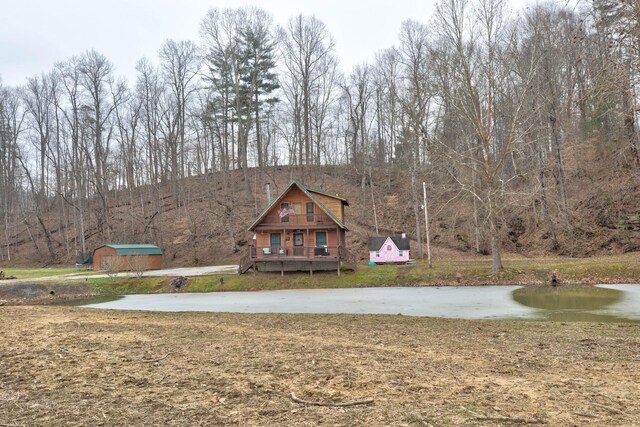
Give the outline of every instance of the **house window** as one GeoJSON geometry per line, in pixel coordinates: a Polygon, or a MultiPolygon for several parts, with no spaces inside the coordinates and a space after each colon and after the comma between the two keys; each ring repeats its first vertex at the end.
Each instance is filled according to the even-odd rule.
{"type": "Polygon", "coordinates": [[[314,206],[313,202],[309,202],[306,204],[307,222],[313,222],[314,220],[314,206]]]}
{"type": "Polygon", "coordinates": [[[379,258],[380,256],[380,251],[376,251],[375,253],[375,257],[379,258]]]}
{"type": "Polygon", "coordinates": [[[316,232],[316,247],[323,247],[327,246],[327,234],[324,230],[320,232],[316,232]]]}
{"type": "Polygon", "coordinates": [[[276,252],[281,245],[281,234],[279,233],[270,233],[270,244],[272,252],[272,253],[276,253],[276,252]]]}
{"type": "Polygon", "coordinates": [[[281,203],[281,207],[280,214],[281,222],[289,222],[289,203],[281,203]]]}
{"type": "Polygon", "coordinates": [[[403,257],[403,251],[401,250],[400,249],[398,253],[399,257],[403,257]]]}

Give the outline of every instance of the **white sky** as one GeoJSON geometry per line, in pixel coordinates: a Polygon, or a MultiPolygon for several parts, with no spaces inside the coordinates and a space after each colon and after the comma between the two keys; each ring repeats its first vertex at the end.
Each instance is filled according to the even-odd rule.
{"type": "MultiPolygon", "coordinates": [[[[92,48],[104,54],[116,66],[116,74],[126,76],[131,82],[135,75],[134,66],[143,55],[156,63],[158,50],[166,39],[190,39],[199,42],[199,29],[201,21],[208,9],[249,5],[257,6],[271,13],[276,24],[285,25],[290,18],[299,14],[314,15],[324,22],[336,43],[336,51],[343,70],[347,73],[355,64],[373,60],[375,53],[396,44],[401,22],[409,18],[428,23],[437,0],[190,0],[0,0],[0,75],[4,85],[17,85],[25,83],[27,77],[51,70],[55,62],[64,60],[92,48]]],[[[525,0],[509,0],[515,4],[521,4],[525,0]]]]}

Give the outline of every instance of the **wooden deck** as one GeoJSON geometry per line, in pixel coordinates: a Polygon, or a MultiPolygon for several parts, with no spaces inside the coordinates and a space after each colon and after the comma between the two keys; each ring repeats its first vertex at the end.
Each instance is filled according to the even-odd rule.
{"type": "Polygon", "coordinates": [[[341,246],[324,246],[322,247],[277,247],[259,248],[251,247],[248,252],[240,261],[239,273],[242,274],[252,269],[254,273],[258,271],[268,271],[275,272],[280,271],[282,275],[286,271],[309,271],[312,275],[314,270],[317,271],[338,270],[338,275],[344,263],[355,266],[355,257],[345,248],[341,246]]]}

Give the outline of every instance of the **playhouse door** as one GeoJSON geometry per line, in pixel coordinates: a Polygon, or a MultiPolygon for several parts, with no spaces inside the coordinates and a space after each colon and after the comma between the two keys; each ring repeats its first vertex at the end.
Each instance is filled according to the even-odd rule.
{"type": "Polygon", "coordinates": [[[385,256],[386,260],[386,262],[392,262],[393,260],[393,251],[391,245],[388,245],[386,248],[385,256]]]}

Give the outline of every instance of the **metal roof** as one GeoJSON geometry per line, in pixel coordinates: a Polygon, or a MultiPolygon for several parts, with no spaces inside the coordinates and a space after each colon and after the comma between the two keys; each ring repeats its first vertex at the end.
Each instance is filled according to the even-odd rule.
{"type": "Polygon", "coordinates": [[[129,255],[162,255],[162,249],[156,245],[148,244],[107,244],[99,247],[94,250],[94,251],[102,247],[109,247],[116,250],[116,254],[124,256],[129,255]]]}
{"type": "Polygon", "coordinates": [[[389,237],[399,250],[410,250],[410,243],[409,238],[406,237],[404,238],[400,236],[381,236],[379,237],[369,237],[368,242],[368,251],[378,251],[388,239],[389,237]]]}

